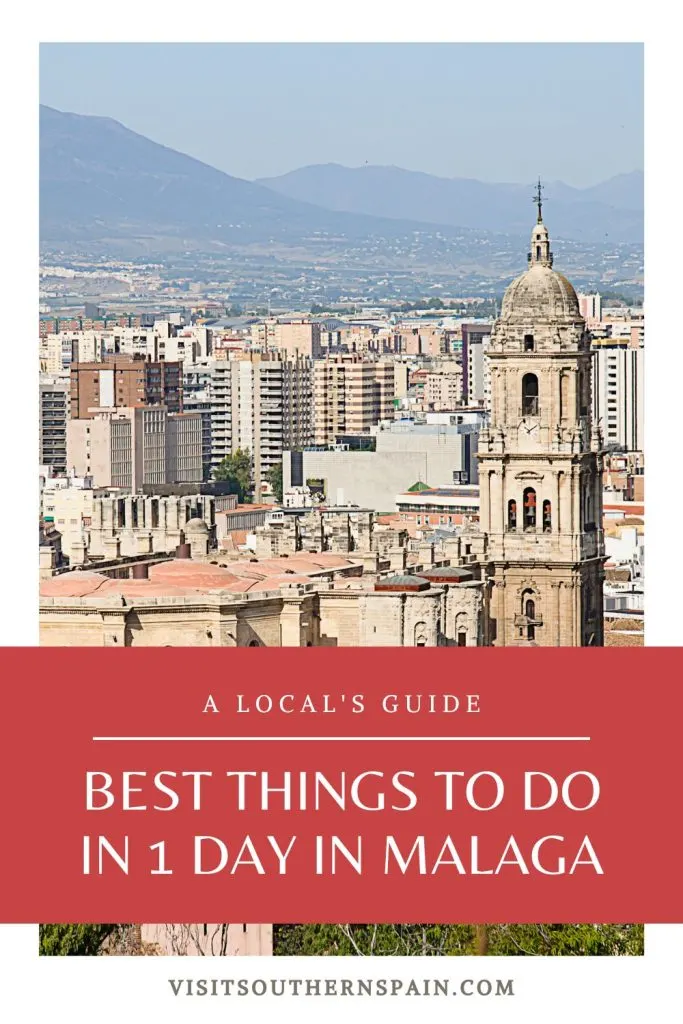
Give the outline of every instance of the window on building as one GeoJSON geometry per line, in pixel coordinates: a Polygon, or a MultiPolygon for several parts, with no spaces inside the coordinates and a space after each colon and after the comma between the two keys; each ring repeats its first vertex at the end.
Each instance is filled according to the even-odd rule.
{"type": "Polygon", "coordinates": [[[467,645],[467,636],[466,632],[462,630],[458,632],[457,639],[457,644],[460,648],[467,645]]]}
{"type": "Polygon", "coordinates": [[[529,352],[534,351],[534,336],[528,334],[524,336],[524,351],[529,352]]]}
{"type": "Polygon", "coordinates": [[[532,488],[526,488],[524,492],[523,499],[524,529],[535,529],[536,525],[536,491],[532,488]]]}
{"type": "Polygon", "coordinates": [[[551,502],[548,500],[544,500],[543,503],[542,513],[543,519],[543,532],[551,532],[552,528],[552,523],[551,502]]]}
{"type": "Polygon", "coordinates": [[[538,393],[538,377],[534,374],[525,374],[522,381],[522,412],[523,416],[534,416],[538,415],[539,406],[538,393]]]}
{"type": "Polygon", "coordinates": [[[536,620],[536,613],[535,602],[532,596],[526,596],[532,593],[526,590],[523,596],[524,605],[523,603],[524,613],[527,621],[526,626],[527,640],[532,641],[535,639],[536,620]]]}
{"type": "Polygon", "coordinates": [[[515,498],[508,501],[508,530],[515,531],[517,527],[517,504],[515,498]]]}

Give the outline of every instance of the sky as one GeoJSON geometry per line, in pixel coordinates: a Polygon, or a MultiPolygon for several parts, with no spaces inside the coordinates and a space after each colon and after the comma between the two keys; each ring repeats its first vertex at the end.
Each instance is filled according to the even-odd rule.
{"type": "Polygon", "coordinates": [[[68,43],[40,45],[40,102],[64,111],[113,117],[131,129],[236,176],[251,179],[278,175],[308,164],[392,165],[448,177],[469,177],[487,181],[528,183],[540,176],[582,188],[643,166],[643,47],[639,44],[483,43],[388,44],[294,43],[68,43]]]}

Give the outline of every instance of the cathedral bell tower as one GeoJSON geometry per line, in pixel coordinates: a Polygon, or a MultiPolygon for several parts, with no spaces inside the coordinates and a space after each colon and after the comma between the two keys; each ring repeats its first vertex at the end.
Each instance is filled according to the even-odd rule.
{"type": "Polygon", "coordinates": [[[542,218],[540,181],[537,192],[538,218],[532,232],[527,271],[512,282],[504,296],[500,317],[493,328],[488,354],[491,376],[491,412],[489,425],[480,435],[478,452],[480,487],[480,529],[486,536],[482,570],[489,582],[487,643],[497,646],[603,646],[603,617],[604,541],[602,527],[602,467],[601,436],[592,423],[590,340],[574,289],[566,278],[554,270],[548,231],[542,218]]]}

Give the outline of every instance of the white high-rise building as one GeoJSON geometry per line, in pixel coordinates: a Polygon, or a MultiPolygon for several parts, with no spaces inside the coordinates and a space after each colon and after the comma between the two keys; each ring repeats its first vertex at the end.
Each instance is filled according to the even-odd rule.
{"type": "Polygon", "coordinates": [[[587,321],[600,321],[602,317],[602,297],[598,292],[590,294],[579,293],[578,297],[581,316],[587,321]]]}
{"type": "Polygon", "coordinates": [[[240,449],[247,449],[251,453],[255,499],[260,500],[271,469],[281,462],[283,450],[312,444],[314,440],[313,413],[313,372],[311,360],[305,357],[291,358],[273,352],[241,354],[229,360],[217,360],[212,363],[209,391],[211,415],[211,466],[214,471],[224,458],[240,449]]]}
{"type": "Polygon", "coordinates": [[[631,339],[620,338],[593,341],[593,415],[602,432],[606,448],[616,447],[629,451],[643,451],[644,387],[643,371],[644,351],[642,344],[635,345],[631,339]]]}

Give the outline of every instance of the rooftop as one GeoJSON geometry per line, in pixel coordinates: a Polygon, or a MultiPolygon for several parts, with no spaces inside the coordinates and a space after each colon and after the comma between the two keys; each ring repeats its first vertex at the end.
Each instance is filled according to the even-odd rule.
{"type": "Polygon", "coordinates": [[[111,578],[95,571],[73,571],[41,581],[40,592],[41,597],[55,597],[124,596],[129,598],[163,596],[187,596],[218,591],[226,591],[243,594],[276,589],[282,586],[311,582],[311,578],[336,570],[351,568],[356,564],[352,560],[333,553],[316,553],[300,552],[296,556],[259,560],[236,560],[227,566],[187,559],[176,559],[150,565],[148,579],[111,578]]]}

